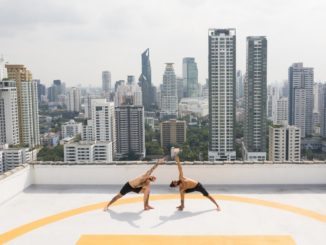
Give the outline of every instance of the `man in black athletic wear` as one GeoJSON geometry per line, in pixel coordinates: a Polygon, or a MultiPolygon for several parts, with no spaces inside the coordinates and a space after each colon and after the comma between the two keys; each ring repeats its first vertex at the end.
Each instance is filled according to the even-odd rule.
{"type": "Polygon", "coordinates": [[[202,184],[195,180],[188,178],[184,177],[180,161],[178,156],[175,157],[179,172],[179,180],[173,180],[170,185],[170,187],[175,187],[179,186],[180,195],[181,201],[181,205],[177,207],[181,212],[184,208],[184,199],[185,193],[195,192],[196,191],[200,192],[211,201],[216,205],[218,211],[220,211],[220,207],[219,206],[214,199],[213,199],[202,185],[202,184]]]}
{"type": "Polygon", "coordinates": [[[151,175],[153,171],[157,168],[158,165],[164,163],[164,157],[163,159],[159,159],[154,166],[149,169],[146,173],[134,179],[129,181],[124,185],[120,191],[106,206],[103,210],[103,211],[107,211],[109,206],[126,194],[130,192],[141,193],[145,194],[144,195],[144,210],[154,209],[149,204],[150,186],[150,182],[154,182],[156,179],[156,177],[151,175]]]}

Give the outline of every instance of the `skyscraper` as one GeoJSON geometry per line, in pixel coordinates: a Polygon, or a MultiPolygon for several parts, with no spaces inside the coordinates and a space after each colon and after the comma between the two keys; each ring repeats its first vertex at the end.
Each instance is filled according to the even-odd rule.
{"type": "Polygon", "coordinates": [[[177,88],[176,77],[173,66],[173,63],[166,63],[166,67],[163,76],[163,83],[161,93],[161,117],[170,118],[176,118],[178,113],[178,105],[177,88]]]}
{"type": "Polygon", "coordinates": [[[303,63],[294,63],[289,69],[289,125],[295,125],[301,129],[301,137],[305,137],[312,134],[313,130],[313,89],[314,73],[312,68],[303,67],[303,63]]]}
{"type": "Polygon", "coordinates": [[[31,72],[24,67],[24,65],[12,65],[7,64],[6,66],[9,79],[16,81],[17,94],[18,104],[18,109],[19,131],[20,144],[25,144],[32,148],[33,147],[40,144],[39,124],[38,107],[38,101],[37,82],[32,80],[32,76],[31,72]]]}
{"type": "Polygon", "coordinates": [[[145,130],[144,107],[134,105],[126,104],[116,107],[115,109],[117,145],[117,158],[129,157],[134,158],[129,160],[134,160],[137,158],[144,158],[146,154],[145,143],[145,130]]]}
{"type": "Polygon", "coordinates": [[[149,56],[149,49],[147,49],[142,53],[141,57],[142,67],[142,72],[139,78],[139,84],[142,90],[142,95],[143,99],[142,99],[144,107],[146,111],[151,110],[152,110],[154,105],[155,105],[155,89],[152,85],[151,70],[151,66],[149,56]]]}
{"type": "Polygon", "coordinates": [[[267,85],[267,39],[261,35],[256,37],[247,37],[247,69],[244,89],[245,103],[244,139],[244,160],[261,161],[266,160],[266,107],[267,85]]]}
{"type": "Polygon", "coordinates": [[[208,34],[209,50],[209,153],[208,151],[209,160],[213,161],[218,160],[236,160],[235,143],[235,109],[236,105],[235,101],[236,97],[236,29],[210,29],[208,34]]]}
{"type": "Polygon", "coordinates": [[[185,57],[187,58],[183,58],[183,76],[185,88],[185,97],[197,97],[199,96],[198,79],[198,74],[197,63],[195,62],[195,58],[189,57],[185,57]]]}
{"type": "Polygon", "coordinates": [[[16,81],[0,81],[0,144],[6,144],[15,145],[19,144],[19,134],[18,115],[17,92],[16,85],[16,81]]]}
{"type": "Polygon", "coordinates": [[[21,81],[21,102],[22,110],[21,108],[22,126],[19,128],[23,130],[20,133],[22,139],[20,142],[32,148],[40,144],[39,116],[38,101],[37,82],[33,80],[34,81],[21,81]]]}
{"type": "Polygon", "coordinates": [[[105,95],[109,95],[109,94],[111,91],[111,75],[110,71],[103,71],[102,74],[102,89],[105,94],[105,95]]]}
{"type": "Polygon", "coordinates": [[[144,158],[146,154],[145,143],[145,125],[144,108],[142,102],[142,91],[139,85],[134,82],[134,76],[128,76],[126,85],[124,82],[117,87],[115,99],[115,113],[116,125],[117,151],[116,155],[118,159],[124,158],[128,158],[131,160],[140,159],[144,158]]]}
{"type": "Polygon", "coordinates": [[[67,110],[69,111],[76,112],[80,112],[80,102],[81,104],[80,95],[80,89],[76,87],[73,87],[69,89],[67,96],[67,100],[66,102],[67,106],[67,110]]]}

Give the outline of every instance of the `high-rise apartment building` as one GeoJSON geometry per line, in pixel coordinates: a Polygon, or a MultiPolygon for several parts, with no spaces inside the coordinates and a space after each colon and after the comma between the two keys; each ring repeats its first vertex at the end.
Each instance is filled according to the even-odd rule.
{"type": "Polygon", "coordinates": [[[22,124],[20,128],[20,132],[21,138],[20,142],[32,148],[40,144],[39,116],[38,102],[37,81],[21,81],[21,106],[22,106],[21,110],[22,124]]]}
{"type": "Polygon", "coordinates": [[[124,104],[126,105],[121,105],[115,108],[116,127],[117,149],[117,153],[116,155],[118,159],[128,157],[133,154],[134,157],[142,159],[146,156],[145,141],[145,131],[144,110],[143,106],[132,105],[124,104]]]}
{"type": "Polygon", "coordinates": [[[146,111],[152,110],[155,104],[155,88],[152,84],[151,67],[149,56],[149,49],[147,49],[142,53],[141,57],[142,67],[142,72],[139,78],[139,86],[141,87],[142,91],[142,100],[144,107],[146,111]]]}
{"type": "Polygon", "coordinates": [[[20,143],[19,138],[18,112],[17,95],[16,82],[11,80],[12,81],[0,81],[0,144],[16,145],[20,143]]]}
{"type": "Polygon", "coordinates": [[[186,140],[186,132],[187,126],[186,121],[181,121],[173,119],[168,120],[170,121],[165,121],[160,123],[160,132],[161,146],[164,147],[168,147],[172,145],[177,146],[181,146],[186,140]]]}
{"type": "Polygon", "coordinates": [[[303,63],[294,63],[289,69],[289,125],[295,125],[301,129],[301,137],[305,137],[312,134],[313,130],[313,89],[314,73],[312,68],[303,67],[303,63]]]}
{"type": "Polygon", "coordinates": [[[273,125],[269,127],[269,161],[300,161],[301,138],[300,133],[300,128],[293,126],[273,125]]]}
{"type": "Polygon", "coordinates": [[[103,92],[107,95],[111,92],[111,75],[110,71],[103,71],[102,74],[102,88],[103,92]]]}
{"type": "Polygon", "coordinates": [[[235,143],[235,127],[236,89],[236,33],[235,29],[210,29],[208,34],[209,50],[209,136],[209,153],[208,151],[209,160],[213,161],[220,160],[236,160],[235,143]]]}
{"type": "Polygon", "coordinates": [[[199,95],[198,73],[197,63],[195,62],[195,58],[189,57],[185,57],[187,58],[183,58],[183,71],[182,69],[184,82],[185,88],[184,86],[185,93],[185,97],[198,97],[199,95]]]}
{"type": "Polygon", "coordinates": [[[18,108],[19,138],[20,144],[25,144],[32,148],[33,147],[40,144],[39,122],[38,107],[38,98],[37,81],[32,81],[32,76],[31,72],[24,67],[24,65],[15,65],[7,64],[6,66],[8,75],[8,79],[16,81],[17,94],[18,108]]]}
{"type": "Polygon", "coordinates": [[[266,108],[267,86],[267,41],[266,37],[260,36],[251,37],[247,37],[247,55],[246,74],[247,74],[244,87],[245,105],[244,137],[244,160],[261,161],[266,160],[266,108]]]}
{"type": "MultiPolygon", "coordinates": [[[[281,97],[281,98],[277,100],[277,117],[276,124],[284,125],[288,125],[288,98],[286,97],[281,97]]],[[[273,123],[275,123],[274,121],[273,123]]]]}
{"type": "Polygon", "coordinates": [[[112,142],[113,151],[112,151],[114,155],[116,151],[116,145],[115,122],[115,113],[114,102],[109,102],[105,99],[92,99],[92,118],[91,122],[92,122],[93,141],[108,142],[112,142]]]}
{"type": "Polygon", "coordinates": [[[163,77],[163,81],[161,93],[161,117],[164,118],[176,118],[178,113],[178,105],[177,88],[176,77],[173,66],[173,63],[166,63],[165,71],[164,72],[163,77]]]}
{"type": "Polygon", "coordinates": [[[68,90],[68,91],[66,99],[67,110],[73,112],[80,112],[81,103],[80,94],[80,89],[76,87],[73,87],[68,90]]]}

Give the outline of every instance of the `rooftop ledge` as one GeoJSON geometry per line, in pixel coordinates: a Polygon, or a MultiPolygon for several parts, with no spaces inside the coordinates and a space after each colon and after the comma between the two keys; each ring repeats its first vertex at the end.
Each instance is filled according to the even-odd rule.
{"type": "MultiPolygon", "coordinates": [[[[0,175],[0,204],[20,192],[32,185],[121,185],[131,179],[142,174],[148,170],[152,162],[125,162],[100,163],[92,163],[88,162],[75,164],[71,163],[57,162],[35,162],[32,164],[25,164],[17,168],[0,175]]],[[[195,179],[206,185],[213,185],[217,186],[222,185],[326,185],[326,166],[325,162],[298,162],[294,163],[260,162],[204,162],[197,161],[183,163],[183,171],[185,176],[195,179]]],[[[178,171],[174,161],[171,161],[158,167],[153,174],[157,176],[156,185],[166,185],[173,179],[178,179],[178,171]]]]}

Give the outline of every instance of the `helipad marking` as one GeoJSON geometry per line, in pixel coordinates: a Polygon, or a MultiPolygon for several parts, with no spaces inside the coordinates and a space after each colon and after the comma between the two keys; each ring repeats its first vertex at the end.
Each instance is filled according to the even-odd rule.
{"type": "MultiPolygon", "coordinates": [[[[13,229],[0,235],[0,244],[7,242],[27,233],[31,231],[52,223],[74,216],[80,214],[85,213],[99,209],[102,209],[106,204],[106,202],[102,202],[95,204],[89,205],[74,209],[65,211],[60,213],[43,218],[23,225],[13,229]]],[[[246,197],[226,195],[211,195],[218,200],[238,202],[246,203],[274,208],[310,218],[318,221],[326,223],[326,215],[321,214],[316,212],[301,208],[276,202],[246,197]]],[[[167,194],[165,195],[151,195],[151,201],[155,201],[177,199],[180,197],[176,194],[167,194]]],[[[118,202],[113,204],[113,206],[117,205],[134,203],[143,201],[143,196],[137,197],[120,199],[118,202]]],[[[186,199],[201,199],[206,198],[201,195],[187,195],[186,199]]]]}
{"type": "Polygon", "coordinates": [[[109,244],[122,245],[148,245],[146,244],[165,245],[167,244],[172,245],[199,245],[197,244],[206,245],[259,245],[295,245],[294,240],[289,236],[174,236],[152,235],[82,235],[76,245],[105,245],[109,244]]]}

